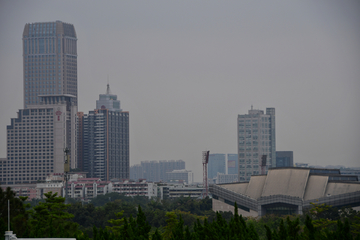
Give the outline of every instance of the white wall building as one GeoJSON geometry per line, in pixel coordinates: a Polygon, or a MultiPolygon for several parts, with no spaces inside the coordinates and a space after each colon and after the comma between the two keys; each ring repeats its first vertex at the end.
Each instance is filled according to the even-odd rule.
{"type": "Polygon", "coordinates": [[[23,109],[19,110],[17,118],[11,119],[11,125],[7,125],[7,160],[2,162],[0,174],[1,185],[28,184],[35,183],[39,180],[45,180],[46,176],[51,173],[64,173],[64,147],[70,148],[70,167],[76,168],[76,137],[75,124],[77,108],[75,104],[75,96],[69,95],[38,95],[41,104],[28,106],[28,109],[23,109]]]}
{"type": "Polygon", "coordinates": [[[238,115],[238,166],[238,175],[239,181],[249,181],[252,174],[253,175],[257,175],[261,173],[261,158],[263,154],[267,156],[266,168],[272,167],[276,167],[276,159],[275,124],[275,108],[266,108],[266,113],[262,110],[256,110],[252,108],[248,112],[248,114],[238,115]]]}
{"type": "Polygon", "coordinates": [[[146,196],[149,198],[153,197],[157,197],[157,186],[155,183],[151,182],[146,182],[146,180],[143,180],[139,182],[137,182],[125,180],[126,181],[120,182],[113,182],[113,187],[112,191],[118,193],[123,194],[126,196],[146,196]]]}

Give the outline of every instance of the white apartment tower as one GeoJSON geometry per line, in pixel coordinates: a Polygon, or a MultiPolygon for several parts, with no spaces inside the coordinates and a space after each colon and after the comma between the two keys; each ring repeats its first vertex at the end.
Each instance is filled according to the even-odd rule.
{"type": "MultiPolygon", "coordinates": [[[[64,148],[67,147],[71,149],[75,149],[75,137],[76,106],[74,100],[76,96],[68,95],[53,95],[47,96],[39,95],[40,102],[38,105],[34,105],[26,109],[20,109],[18,113],[18,117],[11,119],[11,125],[7,125],[7,161],[0,165],[0,179],[2,185],[25,184],[30,184],[35,183],[40,180],[45,180],[46,176],[51,173],[64,173],[64,148]]],[[[76,168],[76,151],[71,151],[70,163],[72,168],[76,168]]]]}
{"type": "Polygon", "coordinates": [[[266,166],[266,170],[270,167],[276,167],[276,154],[275,121],[275,108],[266,108],[266,113],[262,110],[256,110],[251,107],[247,114],[242,115],[238,115],[237,127],[238,129],[238,175],[239,181],[249,181],[252,174],[253,175],[257,175],[261,173],[261,159],[262,155],[266,155],[267,159],[266,166]]]}

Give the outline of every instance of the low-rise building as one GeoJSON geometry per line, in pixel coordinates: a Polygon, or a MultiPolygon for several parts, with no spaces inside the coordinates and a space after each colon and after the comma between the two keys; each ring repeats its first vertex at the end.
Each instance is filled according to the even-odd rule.
{"type": "Polygon", "coordinates": [[[203,194],[204,188],[197,187],[193,186],[179,185],[173,185],[175,186],[170,186],[168,190],[169,192],[169,198],[190,197],[193,198],[201,198],[203,194]]]}
{"type": "Polygon", "coordinates": [[[145,182],[147,181],[142,179],[138,182],[126,180],[124,181],[113,182],[113,187],[112,191],[120,194],[124,194],[126,196],[145,196],[149,198],[153,197],[157,197],[157,188],[155,183],[151,182],[145,182]]]}
{"type": "Polygon", "coordinates": [[[36,184],[36,198],[39,199],[44,199],[45,197],[45,193],[51,192],[54,193],[52,194],[57,193],[57,196],[62,196],[62,189],[64,185],[63,186],[63,181],[59,180],[52,180],[54,181],[50,181],[40,182],[36,184]]]}

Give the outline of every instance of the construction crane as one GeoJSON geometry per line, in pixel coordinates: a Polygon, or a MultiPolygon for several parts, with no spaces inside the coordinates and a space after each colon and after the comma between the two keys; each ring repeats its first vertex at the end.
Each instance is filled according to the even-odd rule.
{"type": "Polygon", "coordinates": [[[208,178],[207,169],[209,158],[209,152],[211,151],[203,151],[202,154],[203,173],[203,186],[205,189],[204,188],[203,198],[207,196],[208,196],[208,178]]]}

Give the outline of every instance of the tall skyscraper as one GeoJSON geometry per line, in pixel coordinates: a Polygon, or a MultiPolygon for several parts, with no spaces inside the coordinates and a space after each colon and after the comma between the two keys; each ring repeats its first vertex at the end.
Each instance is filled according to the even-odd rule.
{"type": "Polygon", "coordinates": [[[266,108],[266,115],[263,110],[256,110],[252,108],[248,112],[248,114],[238,115],[238,165],[239,181],[249,181],[252,174],[253,175],[257,175],[261,173],[261,159],[262,155],[267,155],[267,168],[272,167],[276,167],[276,150],[275,127],[275,108],[266,108]]]}
{"type": "Polygon", "coordinates": [[[89,177],[97,177],[108,181],[111,179],[129,179],[129,112],[122,111],[119,100],[117,100],[117,95],[111,94],[108,83],[106,94],[100,94],[96,103],[97,109],[86,114],[78,113],[78,161],[83,170],[89,173],[89,177]]]}
{"type": "Polygon", "coordinates": [[[69,94],[75,96],[74,102],[77,106],[77,39],[75,29],[72,24],[64,23],[60,21],[54,22],[30,23],[25,25],[23,36],[23,77],[24,89],[23,94],[24,108],[40,104],[39,95],[46,95],[69,94]]]}
{"type": "Polygon", "coordinates": [[[11,119],[11,125],[7,126],[7,159],[0,164],[0,176],[1,184],[11,185],[16,184],[28,184],[35,183],[39,180],[44,180],[47,173],[64,173],[64,148],[68,148],[70,152],[70,168],[77,168],[76,155],[76,124],[77,102],[77,66],[76,33],[73,25],[57,21],[50,22],[26,24],[23,33],[23,93],[24,109],[20,109],[17,118],[11,119]]]}

